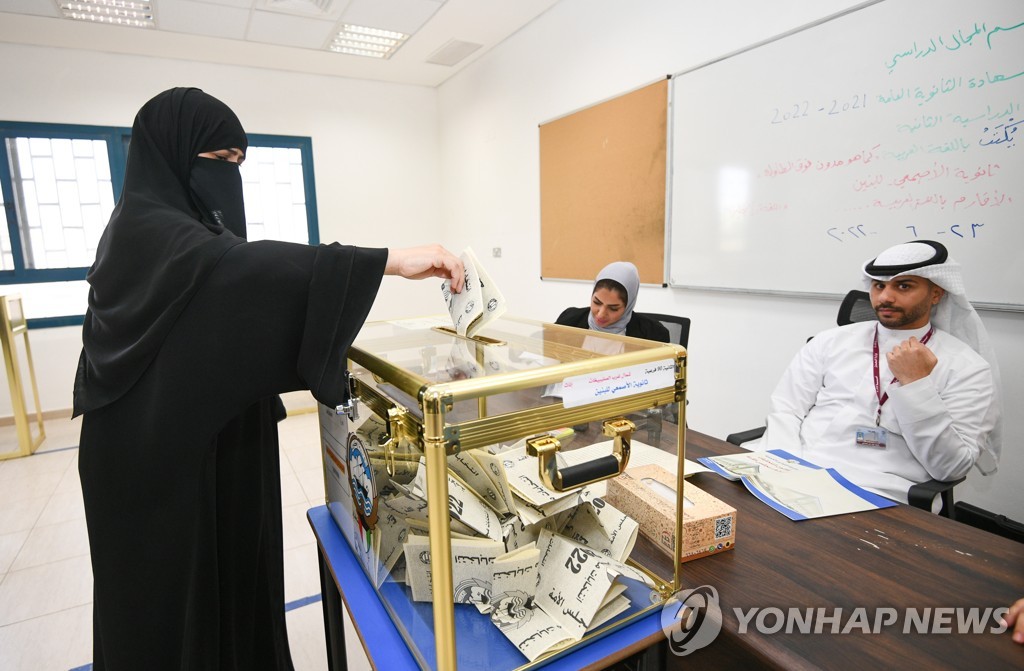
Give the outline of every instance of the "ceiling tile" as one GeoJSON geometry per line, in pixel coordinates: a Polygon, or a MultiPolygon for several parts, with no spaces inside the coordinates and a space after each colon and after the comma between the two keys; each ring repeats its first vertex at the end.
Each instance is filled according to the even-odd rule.
{"type": "Polygon", "coordinates": [[[327,20],[328,19],[337,20],[349,4],[351,0],[255,0],[254,9],[287,14],[303,17],[327,20]]]}
{"type": "Polygon", "coordinates": [[[436,0],[353,0],[340,19],[345,23],[396,31],[412,35],[419,30],[423,25],[444,4],[436,0]]]}
{"type": "Polygon", "coordinates": [[[301,12],[265,11],[268,0],[153,0],[156,29],[139,29],[109,26],[60,18],[56,0],[0,0],[0,42],[54,48],[102,51],[110,53],[203,62],[436,87],[560,0],[333,0],[327,7],[327,16],[315,17],[301,12]],[[344,20],[409,33],[412,37],[388,60],[342,57],[326,50],[342,19],[333,19],[334,13],[351,8],[344,20]],[[451,63],[453,40],[484,45],[448,68],[428,61],[432,58],[451,63]]]}
{"type": "MultiPolygon", "coordinates": [[[[210,4],[226,6],[245,9],[252,9],[255,0],[194,0],[197,2],[205,4],[210,4]]],[[[161,7],[169,3],[174,3],[182,1],[180,0],[152,0],[161,7]]]]}
{"type": "Polygon", "coordinates": [[[336,22],[312,19],[269,12],[253,11],[246,39],[259,42],[312,49],[323,49],[333,34],[336,22]]]}
{"type": "Polygon", "coordinates": [[[452,39],[427,57],[425,62],[448,66],[453,66],[467,57],[483,46],[483,45],[475,43],[452,39]]]}
{"type": "Polygon", "coordinates": [[[60,17],[61,14],[56,3],[52,0],[0,0],[0,12],[4,12],[34,15],[52,17],[60,17]]]}
{"type": "Polygon", "coordinates": [[[156,0],[155,5],[156,22],[159,29],[182,33],[205,35],[230,39],[244,39],[246,28],[251,10],[189,0],[175,0],[171,2],[164,0],[156,0]]]}

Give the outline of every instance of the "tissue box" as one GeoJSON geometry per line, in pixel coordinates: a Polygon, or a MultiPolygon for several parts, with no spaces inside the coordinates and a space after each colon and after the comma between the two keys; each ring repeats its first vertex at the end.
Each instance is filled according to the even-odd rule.
{"type": "MultiPolygon", "coordinates": [[[[660,466],[652,464],[626,470],[620,477],[608,480],[605,500],[637,521],[640,533],[648,537],[662,550],[671,556],[675,547],[676,477],[660,466]]],[[[690,483],[685,486],[683,545],[680,560],[684,562],[731,549],[735,546],[736,510],[690,483]]]]}

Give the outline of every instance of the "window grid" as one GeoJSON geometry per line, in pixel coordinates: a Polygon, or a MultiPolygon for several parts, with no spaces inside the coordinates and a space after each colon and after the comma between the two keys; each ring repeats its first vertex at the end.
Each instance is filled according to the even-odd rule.
{"type": "MultiPolygon", "coordinates": [[[[5,221],[3,226],[0,229],[0,271],[10,271],[14,270],[14,264],[11,243],[11,236],[5,221]]],[[[0,188],[0,206],[4,206],[4,210],[6,210],[6,204],[4,198],[3,190],[0,188]]]]}
{"type": "Polygon", "coordinates": [[[271,239],[305,243],[310,243],[301,150],[296,147],[277,147],[249,146],[241,168],[246,214],[248,240],[271,239]]]}
{"type": "Polygon", "coordinates": [[[98,140],[33,137],[16,137],[8,140],[8,152],[11,159],[13,185],[22,232],[28,235],[22,239],[25,268],[30,269],[73,268],[89,266],[94,257],[101,232],[114,207],[113,187],[106,141],[98,140]]]}

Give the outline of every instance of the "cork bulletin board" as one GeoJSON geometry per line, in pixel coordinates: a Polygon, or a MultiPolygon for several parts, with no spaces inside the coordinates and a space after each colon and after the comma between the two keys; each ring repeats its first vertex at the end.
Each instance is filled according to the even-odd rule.
{"type": "Polygon", "coordinates": [[[665,241],[668,102],[668,79],[662,80],[540,125],[541,273],[543,279],[593,280],[600,269],[612,261],[631,261],[638,267],[642,284],[664,284],[666,280],[665,241]]]}

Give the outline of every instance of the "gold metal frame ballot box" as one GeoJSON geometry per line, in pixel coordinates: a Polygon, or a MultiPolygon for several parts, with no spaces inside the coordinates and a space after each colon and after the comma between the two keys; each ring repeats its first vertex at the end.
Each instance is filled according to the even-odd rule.
{"type": "Polygon", "coordinates": [[[457,335],[446,316],[366,323],[348,354],[347,399],[343,406],[319,408],[328,507],[417,662],[425,669],[483,669],[505,671],[538,667],[659,608],[680,586],[680,552],[670,556],[652,546],[634,521],[603,500],[606,481],[637,465],[656,463],[676,474],[676,543],[681,537],[685,440],[686,350],[680,346],[509,317],[498,318],[472,337],[457,335]]]}

